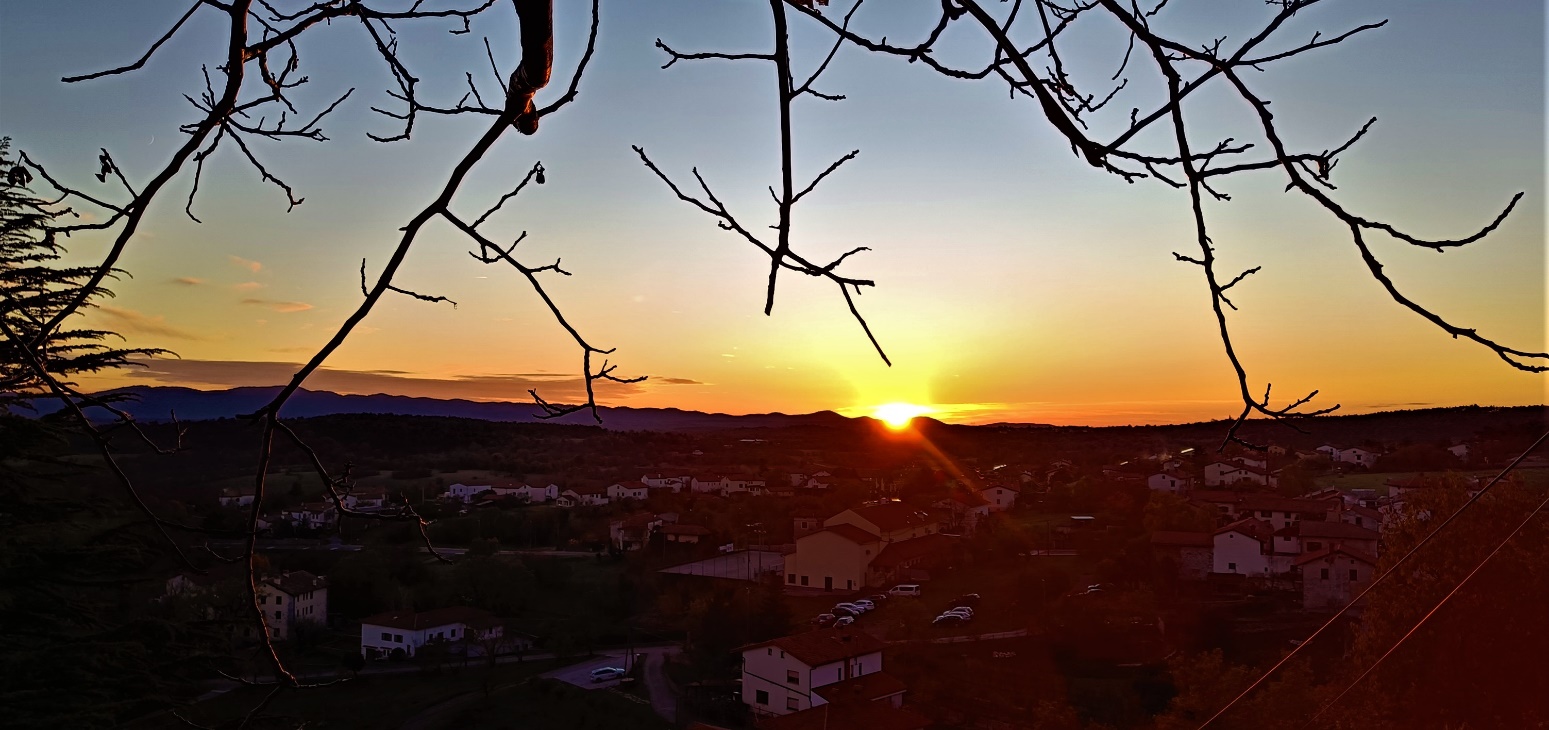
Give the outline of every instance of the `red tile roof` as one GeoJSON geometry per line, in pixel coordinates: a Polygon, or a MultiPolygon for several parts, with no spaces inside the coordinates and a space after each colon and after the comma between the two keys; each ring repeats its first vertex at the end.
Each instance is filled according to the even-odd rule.
{"type": "Polygon", "coordinates": [[[768,647],[780,649],[810,667],[814,668],[849,658],[882,651],[886,647],[885,643],[865,632],[848,629],[821,629],[787,636],[743,647],[742,652],[768,647]]]}
{"type": "Polygon", "coordinates": [[[1376,557],[1354,548],[1349,547],[1342,544],[1336,544],[1329,547],[1302,556],[1294,561],[1292,565],[1299,566],[1329,557],[1336,553],[1343,554],[1347,556],[1373,566],[1377,565],[1376,557]]]}
{"type": "Polygon", "coordinates": [[[287,594],[294,596],[317,590],[323,589],[327,587],[326,579],[304,571],[292,571],[266,581],[266,582],[287,594]]]}
{"type": "Polygon", "coordinates": [[[1262,541],[1270,539],[1274,532],[1274,528],[1268,523],[1255,518],[1245,518],[1229,524],[1216,530],[1214,534],[1218,535],[1230,532],[1238,532],[1257,540],[1262,541]]]}
{"type": "Polygon", "coordinates": [[[813,689],[814,693],[831,703],[856,702],[869,702],[882,699],[905,692],[909,688],[903,681],[894,676],[882,671],[872,673],[813,689]]]}
{"type": "Polygon", "coordinates": [[[949,548],[954,538],[938,533],[888,544],[872,562],[870,567],[884,569],[891,568],[913,560],[943,552],[949,548]]]}
{"type": "Polygon", "coordinates": [[[900,502],[890,502],[884,504],[859,507],[851,509],[859,516],[875,525],[885,532],[891,532],[940,521],[925,512],[900,502]]]}
{"type": "Polygon", "coordinates": [[[861,528],[851,524],[844,523],[820,530],[811,534],[818,534],[824,532],[832,533],[857,544],[868,544],[876,542],[881,538],[861,528]]]}

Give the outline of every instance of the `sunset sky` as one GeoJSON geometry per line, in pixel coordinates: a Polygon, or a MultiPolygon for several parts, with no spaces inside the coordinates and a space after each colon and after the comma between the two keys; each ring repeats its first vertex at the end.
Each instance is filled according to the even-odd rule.
{"type": "MultiPolygon", "coordinates": [[[[817,260],[865,244],[845,268],[879,283],[857,300],[895,365],[881,363],[831,285],[787,273],[771,317],[762,314],[767,258],[670,194],[629,149],[639,144],[680,184],[697,168],[742,220],[762,227],[776,218],[766,187],[780,179],[772,69],[758,62],[665,63],[657,38],[682,51],[764,52],[771,42],[767,3],[745,0],[604,0],[600,46],[576,102],[545,120],[536,137],[506,136],[453,205],[477,215],[541,159],[549,183],[531,187],[494,219],[505,240],[529,232],[518,252],[534,265],[560,257],[574,277],[549,277],[549,290],[592,343],[615,348],[621,375],[650,375],[648,382],[604,390],[604,403],[739,413],[833,409],[857,415],[894,400],[929,405],[946,421],[1080,424],[1167,423],[1229,417],[1241,409],[1198,268],[1174,261],[1172,252],[1196,253],[1186,194],[1150,180],[1129,184],[1081,163],[1026,100],[1009,100],[1003,81],[954,82],[915,64],[846,47],[817,87],[847,101],[798,100],[795,113],[798,182],[853,148],[862,152],[796,209],[793,241],[817,260]]],[[[1311,152],[1337,146],[1372,115],[1378,124],[1338,165],[1335,196],[1354,212],[1430,238],[1468,235],[1495,216],[1514,192],[1527,195],[1496,235],[1445,256],[1382,238],[1372,243],[1399,287],[1443,316],[1518,348],[1542,350],[1545,340],[1545,16],[1540,0],[1329,0],[1295,20],[1282,46],[1386,17],[1387,27],[1249,76],[1270,97],[1291,146],[1311,152]]],[[[383,145],[364,137],[397,130],[369,106],[395,107],[386,71],[357,22],[311,30],[300,59],[311,83],[295,97],[315,111],[352,86],[357,92],[323,127],[332,141],[254,144],[266,165],[306,199],[295,211],[230,148],[210,159],[191,222],[183,213],[191,169],[164,192],[120,265],[131,274],[91,321],[126,334],[130,345],[169,348],[182,356],[83,385],[172,384],[206,388],[283,383],[359,303],[359,261],[378,272],[408,218],[428,201],[485,121],[422,117],[412,141],[383,145]]],[[[1233,201],[1207,207],[1225,274],[1262,264],[1263,271],[1234,290],[1234,331],[1255,387],[1287,396],[1321,388],[1320,401],[1353,412],[1439,405],[1544,403],[1546,379],[1512,370],[1480,345],[1455,340],[1390,300],[1364,268],[1345,228],[1301,194],[1284,194],[1284,174],[1264,171],[1225,183],[1233,201]]],[[[0,133],[65,180],[95,190],[97,148],[106,147],[133,181],[153,175],[183,140],[177,126],[198,116],[181,95],[202,92],[201,65],[221,62],[220,17],[203,11],[139,73],[65,86],[58,78],[132,61],[187,8],[182,2],[49,1],[0,3],[0,133]]],[[[390,296],[306,387],[345,392],[524,401],[531,386],[553,401],[576,398],[580,354],[519,276],[472,260],[467,239],[440,224],[417,244],[399,286],[456,299],[458,307],[390,296]]],[[[448,23],[404,29],[404,49],[428,99],[449,105],[464,93],[464,69],[493,89],[480,37],[489,34],[507,71],[513,65],[508,14],[492,14],[466,35],[447,35],[448,23]]],[[[1229,48],[1271,10],[1242,0],[1174,0],[1156,22],[1201,44],[1226,34],[1229,48]]],[[[1088,91],[1105,93],[1126,37],[1098,23],[1073,35],[1067,62],[1088,91]]],[[[853,25],[860,33],[912,43],[930,25],[935,0],[889,0],[863,6],[853,25]]],[[[1248,110],[1216,87],[1190,109],[1199,143],[1216,134],[1259,143],[1248,110]]],[[[539,102],[561,94],[584,43],[587,2],[557,1],[555,82],[539,102]]],[[[1099,140],[1158,98],[1154,67],[1136,58],[1112,113],[1093,124],[1099,140]]],[[[832,37],[803,17],[791,19],[799,76],[823,58],[832,37]]],[[[945,43],[943,61],[982,66],[987,40],[964,22],[945,43]]],[[[72,252],[82,262],[101,256],[106,238],[76,237],[72,252]]]]}

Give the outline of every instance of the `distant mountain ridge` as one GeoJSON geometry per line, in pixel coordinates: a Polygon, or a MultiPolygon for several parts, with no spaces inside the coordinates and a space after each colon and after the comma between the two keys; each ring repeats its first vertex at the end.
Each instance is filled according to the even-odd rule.
{"type": "MultiPolygon", "coordinates": [[[[589,410],[554,419],[539,419],[542,410],[533,403],[489,402],[382,394],[356,395],[299,389],[280,410],[283,417],[302,418],[341,414],[369,414],[458,417],[499,422],[555,423],[575,425],[597,425],[589,410]]],[[[175,412],[177,420],[189,421],[239,417],[254,412],[268,402],[282,389],[278,386],[246,387],[207,391],[175,386],[134,386],[107,391],[99,395],[129,395],[134,399],[118,406],[144,422],[167,422],[175,412]]],[[[669,408],[600,407],[604,428],[615,430],[687,431],[744,428],[774,428],[846,423],[852,420],[830,410],[798,415],[778,413],[739,415],[708,413],[669,408]]],[[[55,410],[39,403],[41,414],[55,410]]]]}

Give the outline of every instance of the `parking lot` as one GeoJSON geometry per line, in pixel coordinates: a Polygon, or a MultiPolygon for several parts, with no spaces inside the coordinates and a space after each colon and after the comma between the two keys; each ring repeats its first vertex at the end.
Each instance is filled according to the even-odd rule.
{"type": "Polygon", "coordinates": [[[615,679],[604,682],[593,682],[590,673],[594,670],[606,667],[626,668],[624,652],[607,653],[588,660],[546,673],[542,676],[557,679],[586,689],[598,689],[617,686],[620,679],[615,679]]]}

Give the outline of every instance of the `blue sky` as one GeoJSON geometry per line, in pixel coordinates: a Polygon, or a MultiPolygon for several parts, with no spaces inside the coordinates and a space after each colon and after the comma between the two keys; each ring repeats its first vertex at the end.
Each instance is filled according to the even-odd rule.
{"type": "MultiPolygon", "coordinates": [[[[741,218],[763,226],[775,218],[765,187],[779,179],[773,73],[760,62],[683,62],[663,71],[657,37],[680,50],[761,51],[769,46],[768,5],[757,1],[604,1],[599,52],[576,100],[530,138],[509,135],[479,167],[455,207],[477,212],[541,159],[550,184],[527,191],[495,222],[536,263],[559,257],[576,276],[551,282],[556,296],[593,342],[616,347],[623,371],[654,376],[646,385],[609,392],[611,402],[741,412],[864,408],[896,399],[937,405],[949,418],[1093,423],[1189,421],[1235,413],[1235,391],[1197,271],[1172,259],[1192,246],[1186,196],[1152,181],[1130,185],[1081,164],[1026,101],[1008,99],[1003,83],[949,81],[919,66],[845,47],[818,88],[850,97],[839,104],[803,98],[796,106],[797,180],[806,179],[852,148],[862,152],[796,211],[795,242],[821,259],[860,244],[875,249],[846,265],[879,282],[859,303],[897,365],[880,363],[830,287],[788,276],[772,318],[761,315],[766,259],[678,201],[638,163],[629,145],[640,145],[680,183],[696,165],[741,218]]],[[[1343,158],[1336,196],[1353,211],[1435,237],[1472,232],[1520,190],[1526,201],[1494,238],[1444,256],[1385,240],[1373,243],[1398,285],[1445,316],[1527,349],[1544,344],[1544,6],[1537,2],[1363,2],[1327,0],[1291,23],[1286,43],[1388,17],[1387,27],[1253,75],[1294,148],[1326,150],[1376,115],[1374,132],[1343,158]]],[[[389,105],[387,73],[354,23],[314,29],[300,51],[311,82],[296,100],[317,109],[353,86],[358,91],[324,127],[333,141],[256,145],[266,164],[307,199],[294,211],[229,149],[211,159],[192,222],[182,215],[187,172],[157,204],[122,265],[133,274],[104,316],[142,345],[174,348],[186,362],[160,364],[133,380],[215,387],[271,380],[277,364],[303,360],[357,303],[360,258],[373,272],[481,125],[474,119],[422,119],[413,141],[383,146],[364,137],[394,130],[368,107],[389,105]]],[[[1481,347],[1453,340],[1390,301],[1365,272],[1343,228],[1268,172],[1231,181],[1232,202],[1208,207],[1224,269],[1266,267],[1237,291],[1234,322],[1253,377],[1289,391],[1316,388],[1353,411],[1420,404],[1543,402],[1544,378],[1511,371],[1481,347]]],[[[69,181],[91,186],[97,147],[107,147],[131,178],[149,176],[182,140],[176,126],[196,117],[181,95],[202,89],[200,65],[220,62],[220,17],[203,11],[139,73],[65,86],[58,78],[132,60],[184,10],[183,4],[61,0],[0,5],[0,132],[69,181]]],[[[572,346],[518,279],[468,258],[466,241],[442,226],[418,243],[400,285],[458,299],[458,308],[390,298],[330,362],[341,388],[521,399],[533,375],[558,384],[578,367],[572,346]]],[[[402,27],[404,51],[428,98],[456,101],[467,69],[492,89],[480,37],[488,34],[507,70],[514,36],[506,16],[490,15],[467,36],[447,35],[448,24],[402,27]]],[[[1157,26],[1197,42],[1239,37],[1269,10],[1251,1],[1173,0],[1157,26]]],[[[1116,68],[1124,37],[1098,22],[1075,28],[1065,58],[1078,79],[1097,91],[1116,68]]],[[[1204,90],[1189,117],[1200,140],[1222,135],[1255,141],[1250,112],[1220,88],[1204,90]]],[[[864,5],[854,27],[871,37],[919,38],[935,2],[864,5]]],[[[1099,139],[1160,98],[1152,69],[1135,58],[1113,114],[1092,121],[1099,139]]],[[[557,2],[555,87],[564,88],[584,40],[586,4],[557,2]]],[[[831,37],[808,20],[791,18],[798,75],[826,54],[831,37]]],[[[963,23],[942,42],[946,62],[983,63],[985,39],[963,23]]],[[[74,250],[84,260],[101,254],[102,240],[79,237],[74,250]]]]}

